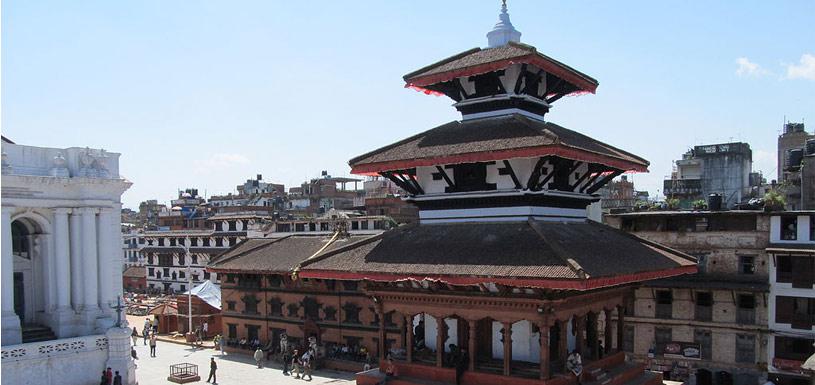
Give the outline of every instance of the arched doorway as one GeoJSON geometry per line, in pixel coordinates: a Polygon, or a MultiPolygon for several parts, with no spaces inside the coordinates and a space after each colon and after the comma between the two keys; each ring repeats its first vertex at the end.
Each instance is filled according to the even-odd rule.
{"type": "Polygon", "coordinates": [[[20,319],[21,325],[31,325],[45,321],[37,319],[38,315],[44,314],[45,308],[47,282],[44,265],[43,250],[45,246],[44,233],[36,221],[29,218],[20,218],[12,221],[11,225],[12,231],[12,236],[14,295],[14,310],[20,319]]]}

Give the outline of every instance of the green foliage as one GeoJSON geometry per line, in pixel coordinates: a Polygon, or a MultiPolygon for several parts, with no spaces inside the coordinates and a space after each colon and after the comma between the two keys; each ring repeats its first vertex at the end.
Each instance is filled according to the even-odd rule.
{"type": "Polygon", "coordinates": [[[708,207],[706,201],[702,199],[700,199],[692,202],[692,208],[695,210],[706,210],[708,207]]]}
{"type": "Polygon", "coordinates": [[[680,205],[680,200],[676,198],[668,198],[665,203],[666,203],[668,209],[671,210],[675,210],[679,209],[680,205]]]}
{"type": "Polygon", "coordinates": [[[776,190],[771,190],[766,193],[763,198],[764,202],[764,206],[765,210],[772,211],[778,211],[783,210],[786,204],[786,198],[782,191],[775,189],[776,190]]]}

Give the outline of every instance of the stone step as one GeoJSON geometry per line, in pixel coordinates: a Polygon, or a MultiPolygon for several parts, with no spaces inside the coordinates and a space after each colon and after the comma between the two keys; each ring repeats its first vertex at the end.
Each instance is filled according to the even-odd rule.
{"type": "Polygon", "coordinates": [[[57,339],[56,335],[53,332],[50,328],[38,325],[32,325],[23,327],[22,334],[22,343],[39,342],[57,339]]]}

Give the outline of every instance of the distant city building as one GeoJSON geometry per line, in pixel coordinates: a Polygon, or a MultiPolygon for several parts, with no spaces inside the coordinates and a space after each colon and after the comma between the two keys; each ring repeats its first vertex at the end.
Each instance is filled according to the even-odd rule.
{"type": "Polygon", "coordinates": [[[323,170],[320,178],[316,178],[304,183],[299,187],[293,187],[289,189],[287,208],[290,214],[297,216],[312,216],[322,214],[331,209],[346,210],[354,208],[356,203],[360,203],[358,198],[365,196],[364,190],[359,189],[358,184],[362,179],[341,177],[333,177],[323,170]],[[353,189],[348,188],[348,183],[353,183],[353,189]]]}
{"type": "Polygon", "coordinates": [[[669,179],[664,180],[663,193],[668,198],[679,199],[681,208],[691,208],[694,201],[702,199],[706,201],[711,194],[720,194],[722,198],[722,208],[731,208],[753,196],[752,189],[761,185],[761,176],[752,173],[752,153],[749,144],[739,142],[696,146],[685,153],[681,159],[675,162],[675,169],[669,179]]]}
{"type": "Polygon", "coordinates": [[[768,339],[767,360],[770,379],[777,385],[808,384],[812,374],[803,372],[801,366],[811,355],[815,354],[815,303],[815,211],[796,211],[771,215],[770,221],[770,244],[766,251],[771,257],[769,263],[770,294],[769,299],[769,328],[771,334],[768,339]]]}
{"type": "Polygon", "coordinates": [[[788,210],[815,210],[815,135],[806,132],[804,123],[785,123],[783,134],[778,137],[778,182],[782,184],[785,192],[788,210]]]}
{"type": "Polygon", "coordinates": [[[160,204],[155,200],[148,200],[140,203],[138,212],[139,226],[147,230],[155,230],[158,225],[158,219],[161,213],[167,212],[168,208],[164,204],[160,204]]]}
{"type": "Polygon", "coordinates": [[[235,210],[231,207],[252,207],[258,210],[263,209],[271,213],[276,211],[279,212],[285,209],[286,192],[283,184],[268,183],[262,180],[262,175],[258,174],[256,179],[249,179],[243,184],[236,186],[237,194],[230,193],[226,195],[213,196],[209,198],[209,205],[221,212],[235,210]]]}
{"type": "Polygon", "coordinates": [[[633,182],[629,180],[627,175],[621,175],[620,179],[611,181],[597,192],[601,197],[601,207],[604,212],[621,212],[633,210],[638,202],[646,202],[650,194],[646,191],[636,191],[633,182]]]}
{"type": "Polygon", "coordinates": [[[132,184],[119,175],[119,154],[91,148],[50,148],[18,145],[2,137],[2,278],[2,383],[7,384],[98,384],[99,374],[108,367],[121,373],[124,384],[136,384],[135,366],[130,356],[130,333],[125,319],[120,326],[114,307],[122,294],[121,213],[121,195],[132,184]]]}
{"type": "Polygon", "coordinates": [[[194,229],[206,229],[208,226],[205,222],[210,213],[209,209],[204,198],[198,195],[198,189],[193,188],[189,188],[178,192],[178,198],[171,201],[171,207],[169,211],[164,211],[159,213],[157,230],[162,231],[171,230],[194,229]]]}

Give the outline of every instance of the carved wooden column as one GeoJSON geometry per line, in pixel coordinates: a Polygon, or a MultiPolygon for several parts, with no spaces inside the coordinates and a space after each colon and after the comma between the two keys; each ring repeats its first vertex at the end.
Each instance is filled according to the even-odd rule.
{"type": "Polygon", "coordinates": [[[469,354],[469,371],[475,371],[475,363],[477,351],[476,334],[477,322],[473,320],[468,320],[469,354]]]}
{"type": "Polygon", "coordinates": [[[575,331],[576,341],[575,345],[577,351],[580,355],[585,357],[586,355],[584,351],[584,336],[586,325],[586,315],[575,316],[574,321],[573,330],[575,331]]]}
{"type": "Polygon", "coordinates": [[[413,317],[408,315],[405,319],[405,324],[407,327],[407,334],[406,353],[406,357],[407,363],[412,363],[413,348],[414,342],[413,317]]]}
{"type": "Polygon", "coordinates": [[[512,323],[510,322],[503,322],[503,335],[504,365],[504,369],[503,374],[508,377],[511,373],[512,347],[512,329],[511,331],[512,323]]]}
{"type": "Polygon", "coordinates": [[[618,315],[617,326],[617,351],[623,351],[624,331],[624,311],[623,307],[618,305],[617,308],[618,315]]]}
{"type": "Polygon", "coordinates": [[[436,358],[436,367],[443,367],[444,349],[445,348],[444,344],[446,340],[446,325],[444,317],[436,317],[437,325],[437,332],[436,343],[437,347],[436,358]]]}
{"type": "Polygon", "coordinates": [[[379,357],[380,366],[384,365],[385,363],[386,354],[385,350],[386,342],[385,323],[383,310],[382,305],[379,301],[375,299],[376,304],[375,306],[376,312],[379,318],[379,326],[378,335],[379,339],[378,343],[379,357]]]}
{"type": "Polygon", "coordinates": [[[610,354],[612,350],[612,328],[611,323],[612,309],[604,309],[605,318],[604,339],[604,351],[606,355],[610,354]]]}
{"type": "Polygon", "coordinates": [[[550,351],[549,346],[550,328],[548,322],[542,322],[538,324],[539,328],[540,342],[540,379],[544,380],[550,378],[550,351]]]}
{"type": "Polygon", "coordinates": [[[565,361],[568,356],[568,326],[569,320],[560,320],[559,323],[559,358],[565,365],[565,361]]]}

